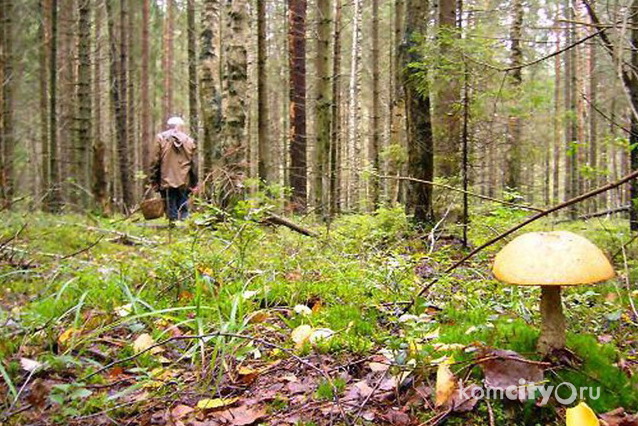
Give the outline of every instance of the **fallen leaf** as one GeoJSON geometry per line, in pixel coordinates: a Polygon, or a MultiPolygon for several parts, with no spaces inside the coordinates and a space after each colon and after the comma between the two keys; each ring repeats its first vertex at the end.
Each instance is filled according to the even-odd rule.
{"type": "Polygon", "coordinates": [[[469,386],[465,386],[461,385],[453,394],[448,403],[448,404],[453,411],[461,413],[466,412],[472,411],[478,402],[479,401],[478,397],[474,396],[479,394],[474,390],[482,390],[479,386],[475,384],[470,384],[469,386]]]}
{"type": "Polygon", "coordinates": [[[578,405],[572,408],[568,408],[566,411],[566,426],[599,426],[600,422],[591,408],[584,402],[580,402],[578,405]]]}
{"type": "Polygon", "coordinates": [[[334,331],[328,328],[321,328],[317,329],[314,329],[310,335],[309,340],[311,344],[315,344],[321,341],[326,341],[330,339],[335,333],[334,331]]]}
{"type": "Polygon", "coordinates": [[[37,378],[30,387],[29,392],[26,399],[32,406],[36,408],[41,409],[45,407],[50,390],[49,386],[46,382],[39,378],[37,378]]]}
{"type": "Polygon", "coordinates": [[[20,362],[21,366],[25,371],[30,372],[34,372],[44,366],[44,364],[35,360],[30,359],[26,358],[20,358],[20,362]]]}
{"type": "Polygon", "coordinates": [[[607,413],[601,415],[600,418],[605,422],[606,426],[638,426],[638,414],[632,415],[626,413],[624,409],[621,407],[607,413]]]}
{"type": "Polygon", "coordinates": [[[310,325],[300,325],[292,331],[291,338],[298,348],[303,346],[304,343],[309,340],[314,330],[310,325]]]}
{"type": "Polygon", "coordinates": [[[60,334],[58,338],[58,343],[63,346],[72,338],[80,334],[81,330],[71,327],[70,327],[60,334]]]}
{"type": "Polygon", "coordinates": [[[448,403],[448,402],[455,390],[456,386],[456,379],[449,367],[455,360],[451,357],[439,364],[437,371],[435,402],[436,407],[439,407],[448,403]]]}
{"type": "Polygon", "coordinates": [[[261,310],[252,313],[246,318],[246,322],[249,324],[253,324],[262,323],[269,319],[270,318],[270,314],[268,312],[261,310]]]}
{"type": "Polygon", "coordinates": [[[195,409],[189,406],[182,404],[180,404],[176,406],[171,410],[171,417],[178,420],[183,418],[187,416],[191,413],[195,411],[195,409]]]}
{"type": "Polygon", "coordinates": [[[260,420],[266,417],[266,412],[262,407],[254,408],[250,408],[246,405],[240,405],[240,406],[221,411],[215,414],[215,418],[222,419],[234,426],[246,426],[251,425],[260,420]]]}
{"type": "Polygon", "coordinates": [[[147,350],[152,347],[154,348],[149,351],[152,355],[163,351],[160,347],[154,347],[152,346],[156,344],[156,342],[149,333],[143,333],[134,341],[133,345],[134,353],[138,354],[139,353],[147,350]]]}
{"type": "Polygon", "coordinates": [[[130,303],[120,306],[114,308],[115,313],[120,317],[125,317],[130,315],[133,311],[133,305],[130,303]]]}
{"type": "Polygon", "coordinates": [[[505,391],[508,389],[517,388],[516,399],[523,401],[535,395],[528,395],[527,388],[529,384],[537,385],[544,380],[543,370],[540,366],[526,359],[516,352],[507,350],[486,350],[479,353],[479,359],[484,358],[488,358],[480,362],[485,378],[485,387],[492,389],[496,389],[505,391]]]}
{"type": "Polygon", "coordinates": [[[613,336],[608,334],[604,335],[602,335],[597,338],[599,343],[604,344],[609,343],[613,340],[613,336]]]}
{"type": "Polygon", "coordinates": [[[201,410],[212,410],[228,406],[234,404],[240,398],[234,397],[232,398],[223,398],[205,399],[201,399],[197,404],[197,408],[201,410]]]}

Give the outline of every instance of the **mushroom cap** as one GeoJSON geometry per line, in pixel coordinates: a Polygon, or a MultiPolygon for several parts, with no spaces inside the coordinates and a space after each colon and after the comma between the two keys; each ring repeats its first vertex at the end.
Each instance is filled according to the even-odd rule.
{"type": "Polygon", "coordinates": [[[560,286],[589,284],[608,280],[615,275],[614,269],[607,258],[600,249],[587,239],[571,232],[565,231],[555,231],[551,232],[531,232],[519,236],[509,243],[496,255],[493,266],[493,273],[498,280],[511,284],[522,285],[560,286]]]}

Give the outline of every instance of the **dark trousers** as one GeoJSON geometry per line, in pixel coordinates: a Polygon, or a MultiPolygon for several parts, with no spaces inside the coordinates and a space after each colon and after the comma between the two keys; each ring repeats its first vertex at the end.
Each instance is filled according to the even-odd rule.
{"type": "Polygon", "coordinates": [[[167,215],[170,221],[186,219],[188,216],[188,199],[190,192],[187,188],[168,188],[160,191],[162,197],[165,201],[167,215]]]}

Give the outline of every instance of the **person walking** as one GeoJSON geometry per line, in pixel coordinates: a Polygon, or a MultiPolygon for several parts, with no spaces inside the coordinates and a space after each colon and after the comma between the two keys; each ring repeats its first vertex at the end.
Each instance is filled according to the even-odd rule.
{"type": "Polygon", "coordinates": [[[198,192],[197,155],[197,149],[196,142],[183,131],[185,124],[183,118],[175,116],[170,118],[167,122],[168,129],[157,136],[152,153],[150,176],[149,182],[155,190],[159,191],[165,203],[165,210],[168,217],[171,222],[184,219],[188,216],[188,204],[189,194],[198,192]]]}

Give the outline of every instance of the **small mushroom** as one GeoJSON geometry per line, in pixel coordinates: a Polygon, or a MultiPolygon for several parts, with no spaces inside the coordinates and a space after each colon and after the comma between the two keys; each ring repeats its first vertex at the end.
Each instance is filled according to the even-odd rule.
{"type": "Polygon", "coordinates": [[[541,332],[536,349],[545,356],[554,350],[565,348],[565,317],[563,313],[561,298],[561,286],[570,286],[591,284],[611,279],[615,274],[614,269],[607,258],[600,249],[584,237],[565,231],[556,231],[552,232],[532,232],[521,235],[510,242],[496,255],[493,267],[493,273],[497,279],[506,283],[518,285],[541,285],[541,302],[540,306],[542,319],[541,332]]]}

